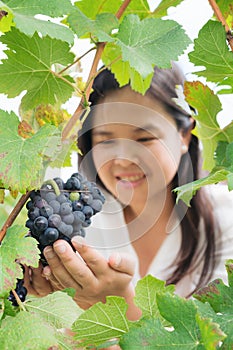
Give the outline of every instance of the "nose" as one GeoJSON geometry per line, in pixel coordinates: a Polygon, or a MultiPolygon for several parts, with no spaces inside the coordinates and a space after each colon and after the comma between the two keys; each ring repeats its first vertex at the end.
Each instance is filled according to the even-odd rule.
{"type": "Polygon", "coordinates": [[[115,151],[114,160],[113,158],[114,163],[123,167],[126,167],[132,164],[139,164],[139,160],[138,156],[139,152],[137,150],[134,142],[118,142],[118,144],[116,148],[115,147],[115,151]]]}

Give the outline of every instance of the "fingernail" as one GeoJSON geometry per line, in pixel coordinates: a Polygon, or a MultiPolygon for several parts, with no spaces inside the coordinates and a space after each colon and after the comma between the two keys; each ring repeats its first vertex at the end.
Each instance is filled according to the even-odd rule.
{"type": "Polygon", "coordinates": [[[50,259],[54,257],[55,255],[52,248],[50,247],[46,247],[43,252],[45,256],[45,257],[50,259]]]}
{"type": "Polygon", "coordinates": [[[60,253],[64,253],[66,250],[66,246],[62,243],[58,243],[60,244],[56,244],[54,247],[56,251],[56,252],[60,253]]]}
{"type": "Polygon", "coordinates": [[[50,277],[51,273],[51,271],[49,267],[47,265],[43,270],[43,275],[47,280],[47,277],[50,277]]]}
{"type": "Polygon", "coordinates": [[[114,253],[113,258],[114,256],[114,264],[117,268],[120,264],[121,262],[121,255],[118,253],[114,253]]]}
{"type": "Polygon", "coordinates": [[[79,236],[76,236],[72,238],[72,242],[74,242],[77,248],[82,248],[85,244],[85,239],[84,241],[83,237],[79,236]]]}

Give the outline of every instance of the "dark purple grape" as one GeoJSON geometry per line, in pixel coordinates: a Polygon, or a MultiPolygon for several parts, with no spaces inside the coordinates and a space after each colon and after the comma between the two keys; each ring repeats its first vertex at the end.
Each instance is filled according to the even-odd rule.
{"type": "Polygon", "coordinates": [[[56,196],[57,197],[55,193],[53,192],[47,192],[45,195],[45,199],[49,205],[51,201],[56,200],[56,196]]]}
{"type": "Polygon", "coordinates": [[[81,193],[80,198],[80,200],[84,202],[85,204],[90,205],[91,205],[93,200],[93,195],[92,197],[91,193],[81,193]]]}
{"type": "Polygon", "coordinates": [[[65,203],[67,200],[67,196],[66,195],[62,193],[61,195],[60,193],[59,197],[58,195],[56,199],[61,205],[61,203],[65,203]]]}
{"type": "Polygon", "coordinates": [[[91,206],[94,211],[94,215],[95,214],[101,211],[103,206],[102,201],[99,199],[93,199],[91,206]]]}
{"type": "Polygon", "coordinates": [[[32,200],[30,200],[26,203],[26,207],[29,211],[29,209],[33,208],[34,205],[32,200]]]}
{"type": "Polygon", "coordinates": [[[59,189],[62,190],[64,187],[64,183],[62,179],[58,177],[57,177],[53,179],[56,183],[59,189]]]}
{"type": "Polygon", "coordinates": [[[85,205],[82,211],[85,216],[86,219],[92,218],[90,217],[93,216],[93,212],[94,213],[92,208],[90,206],[86,205],[85,205]]]}
{"type": "Polygon", "coordinates": [[[74,221],[74,216],[72,212],[71,213],[63,216],[62,218],[63,222],[69,225],[72,225],[74,221]]]}
{"type": "Polygon", "coordinates": [[[26,221],[25,226],[31,230],[34,228],[34,221],[33,221],[29,219],[29,220],[26,221]]]}
{"type": "Polygon", "coordinates": [[[80,188],[80,180],[79,182],[78,178],[74,177],[72,177],[68,179],[64,186],[64,189],[69,190],[79,190],[80,188]]]}
{"type": "Polygon", "coordinates": [[[59,214],[60,210],[60,204],[57,200],[53,200],[49,202],[49,204],[53,209],[53,213],[55,214],[59,214]]]}
{"type": "Polygon", "coordinates": [[[72,205],[73,211],[82,211],[83,207],[84,207],[83,202],[82,204],[79,200],[75,200],[77,201],[72,202],[72,205]]]}
{"type": "Polygon", "coordinates": [[[48,225],[48,221],[46,217],[42,216],[40,216],[36,218],[34,222],[34,226],[36,230],[40,232],[45,230],[46,228],[47,230],[48,225]]]}
{"type": "Polygon", "coordinates": [[[45,200],[40,197],[41,198],[36,198],[36,200],[34,200],[34,206],[40,209],[49,204],[45,201],[45,200]]]}
{"type": "Polygon", "coordinates": [[[56,228],[52,228],[48,227],[39,237],[39,240],[42,245],[49,245],[54,242],[59,238],[59,233],[57,229],[56,228]]]}
{"type": "Polygon", "coordinates": [[[53,208],[49,205],[47,205],[43,207],[40,209],[40,215],[41,215],[47,218],[54,213],[53,208]]]}
{"type": "Polygon", "coordinates": [[[75,211],[73,212],[74,218],[74,224],[81,223],[85,221],[85,214],[81,211],[75,211]]]}
{"type": "Polygon", "coordinates": [[[61,215],[56,214],[52,214],[48,219],[48,223],[49,227],[54,227],[56,228],[61,224],[62,220],[60,216],[61,215]]]}
{"type": "Polygon", "coordinates": [[[31,208],[28,210],[28,215],[29,219],[33,221],[39,216],[40,216],[40,213],[39,208],[35,207],[31,208]]]}
{"type": "Polygon", "coordinates": [[[71,202],[64,202],[66,203],[62,203],[60,207],[60,214],[62,215],[66,215],[71,213],[72,211],[72,206],[71,202]]]}

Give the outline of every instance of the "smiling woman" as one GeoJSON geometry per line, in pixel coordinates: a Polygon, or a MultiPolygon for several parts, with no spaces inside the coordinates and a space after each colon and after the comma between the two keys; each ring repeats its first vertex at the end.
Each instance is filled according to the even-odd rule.
{"type": "MultiPolygon", "coordinates": [[[[78,136],[78,145],[82,152],[79,156],[80,171],[86,175],[88,180],[98,182],[105,193],[106,199],[103,209],[86,230],[86,241],[74,238],[72,242],[79,255],[75,254],[65,242],[58,241],[43,251],[49,266],[44,267],[43,274],[50,282],[53,289],[73,287],[76,291],[75,300],[82,308],[87,308],[98,301],[105,301],[106,296],[111,295],[123,296],[129,304],[128,316],[133,319],[139,316],[138,309],[133,305],[134,286],[138,279],[148,274],[176,285],[176,291],[179,295],[187,297],[212,278],[221,278],[226,281],[225,261],[233,255],[233,240],[231,216],[224,216],[224,210],[233,205],[233,199],[214,188],[207,191],[202,187],[191,201],[191,207],[187,207],[183,202],[176,203],[176,197],[173,188],[199,178],[199,148],[198,139],[191,133],[195,123],[191,113],[180,108],[173,100],[178,97],[176,87],[183,84],[183,76],[175,64],[171,69],[155,69],[151,85],[145,95],[141,95],[131,90],[129,86],[119,87],[112,73],[106,69],[100,72],[94,81],[92,93],[90,97],[91,111],[85,120],[78,136]]],[[[40,281],[38,289],[43,289],[45,282],[40,281]]]]}

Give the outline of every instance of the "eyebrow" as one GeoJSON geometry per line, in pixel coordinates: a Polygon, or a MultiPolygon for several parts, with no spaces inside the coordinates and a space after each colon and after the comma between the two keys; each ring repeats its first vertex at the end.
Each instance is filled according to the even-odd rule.
{"type": "MultiPolygon", "coordinates": [[[[159,131],[159,129],[154,125],[150,124],[143,126],[133,129],[133,132],[139,133],[141,132],[145,132],[159,131]]],[[[109,131],[101,130],[93,130],[92,135],[95,136],[111,136],[113,133],[109,131]]]]}

